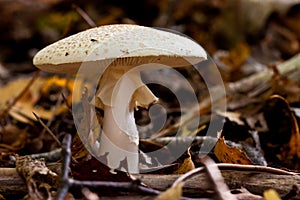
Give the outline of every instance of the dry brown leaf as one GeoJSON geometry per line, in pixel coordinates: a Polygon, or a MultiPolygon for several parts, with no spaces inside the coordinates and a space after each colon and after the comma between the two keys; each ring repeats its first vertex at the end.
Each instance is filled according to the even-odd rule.
{"type": "Polygon", "coordinates": [[[180,199],[182,195],[182,188],[184,184],[185,183],[181,182],[179,183],[174,187],[172,187],[168,189],[155,198],[155,200],[180,200],[180,199]]]}
{"type": "Polygon", "coordinates": [[[295,169],[299,169],[300,165],[299,161],[300,155],[300,133],[298,123],[294,113],[292,111],[286,99],[278,95],[272,95],[267,102],[265,109],[264,115],[268,125],[270,133],[270,135],[267,139],[267,147],[271,149],[269,152],[274,152],[280,159],[282,165],[286,167],[295,169]]]}
{"type": "Polygon", "coordinates": [[[220,138],[219,138],[216,145],[214,149],[214,153],[220,162],[224,163],[243,164],[250,164],[251,166],[252,162],[249,159],[247,155],[242,151],[235,147],[229,147],[225,142],[225,141],[224,137],[220,138]]]}
{"type": "Polygon", "coordinates": [[[248,45],[244,43],[238,43],[235,48],[234,48],[228,52],[227,56],[220,57],[220,59],[228,69],[226,70],[232,71],[240,69],[247,59],[250,53],[250,50],[248,45]]]}
{"type": "Polygon", "coordinates": [[[282,153],[282,157],[285,158],[288,156],[296,156],[299,160],[300,158],[300,133],[298,124],[294,113],[292,112],[288,103],[285,99],[277,95],[272,97],[273,98],[281,98],[286,104],[286,105],[290,112],[291,128],[291,135],[289,143],[287,144],[288,148],[284,148],[288,150],[285,152],[284,150],[282,153]]]}
{"type": "Polygon", "coordinates": [[[194,162],[193,161],[191,157],[190,150],[190,146],[187,151],[187,156],[184,160],[182,164],[180,164],[179,168],[172,173],[174,174],[184,174],[189,171],[195,168],[194,162]]]}
{"type": "Polygon", "coordinates": [[[20,129],[16,126],[11,124],[8,124],[4,127],[0,127],[0,133],[1,137],[0,142],[0,147],[14,151],[22,149],[25,146],[27,134],[26,129],[20,129]]]}
{"type": "Polygon", "coordinates": [[[125,172],[116,170],[112,172],[112,170],[107,166],[98,160],[93,157],[90,156],[85,159],[71,166],[72,170],[73,177],[77,180],[101,181],[105,181],[124,182],[133,181],[132,177],[125,172]]]}

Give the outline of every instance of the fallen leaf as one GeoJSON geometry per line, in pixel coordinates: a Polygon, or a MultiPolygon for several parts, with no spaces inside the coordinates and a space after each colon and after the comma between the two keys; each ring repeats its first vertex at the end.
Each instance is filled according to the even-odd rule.
{"type": "Polygon", "coordinates": [[[112,173],[111,169],[104,164],[93,157],[89,156],[84,160],[79,163],[75,164],[71,167],[72,171],[73,177],[78,180],[101,181],[110,181],[121,182],[132,181],[132,180],[128,174],[122,171],[118,171],[116,170],[112,173]]]}
{"type": "Polygon", "coordinates": [[[21,149],[25,146],[26,140],[26,138],[28,134],[26,130],[27,129],[20,129],[16,126],[12,124],[8,124],[4,127],[0,127],[0,137],[1,135],[0,142],[0,147],[14,151],[20,150],[21,149]]]}
{"type": "MultiPolygon", "coordinates": [[[[78,103],[81,99],[80,89],[83,88],[84,83],[80,79],[76,80],[76,86],[78,90],[73,90],[75,82],[73,79],[69,79],[61,77],[53,76],[54,77],[38,78],[30,88],[23,97],[21,97],[11,109],[9,113],[13,118],[21,122],[26,123],[31,123],[31,121],[36,121],[36,119],[32,113],[36,113],[40,118],[45,119],[51,119],[54,115],[58,115],[68,110],[67,105],[78,103]],[[61,96],[61,93],[63,93],[67,99],[67,104],[62,103],[58,108],[55,108],[55,104],[61,96]],[[54,95],[56,95],[56,98],[52,99],[54,95]],[[64,92],[64,88],[66,88],[66,92],[64,92]],[[46,104],[48,105],[39,105],[40,104],[46,104]],[[50,106],[50,108],[44,108],[50,106]],[[56,94],[53,94],[54,91],[56,94]]],[[[25,78],[21,78],[11,82],[7,85],[2,88],[0,88],[0,92],[4,92],[9,98],[17,96],[22,90],[24,88],[19,85],[26,85],[30,81],[30,77],[25,78]]],[[[7,101],[4,97],[0,103],[4,104],[5,99],[7,101]]],[[[89,84],[87,87],[91,87],[89,84]]]]}
{"type": "Polygon", "coordinates": [[[252,162],[249,159],[245,152],[243,152],[237,148],[235,147],[229,147],[225,142],[225,141],[224,137],[218,139],[217,144],[216,144],[214,149],[214,153],[220,162],[224,163],[243,164],[250,164],[251,166],[252,162]]]}
{"type": "Polygon", "coordinates": [[[168,189],[155,198],[155,200],[180,200],[180,199],[182,195],[182,188],[184,184],[185,183],[181,182],[175,185],[177,186],[173,187],[172,187],[168,189]]]}
{"type": "MultiPolygon", "coordinates": [[[[40,88],[45,84],[46,84],[48,79],[39,77],[34,82],[30,87],[25,93],[16,103],[10,110],[9,114],[15,119],[21,122],[26,123],[31,123],[31,120],[35,121],[36,120],[32,112],[34,112],[42,118],[45,119],[49,119],[53,114],[52,110],[48,110],[41,107],[36,107],[35,105],[38,101],[41,95],[40,88]]],[[[0,109],[3,110],[6,108],[7,103],[18,96],[30,81],[32,77],[21,77],[11,81],[5,85],[0,88],[1,97],[0,102],[0,109]]],[[[66,110],[66,107],[61,107],[58,111],[58,113],[66,110]]]]}
{"type": "Polygon", "coordinates": [[[281,199],[278,193],[273,189],[269,189],[269,190],[264,191],[263,195],[266,200],[281,200],[281,199]]]}
{"type": "MultiPolygon", "coordinates": [[[[60,88],[61,92],[62,91],[64,87],[71,93],[73,89],[74,84],[74,80],[65,78],[57,77],[58,76],[54,76],[49,78],[48,78],[42,86],[40,90],[41,94],[42,95],[46,96],[50,96],[50,93],[53,88],[60,88]]],[[[72,103],[72,95],[68,95],[67,97],[67,101],[68,105],[71,105],[72,103]]]]}
{"type": "Polygon", "coordinates": [[[269,130],[269,134],[265,134],[264,139],[264,145],[265,151],[273,154],[280,160],[282,165],[289,168],[295,169],[299,169],[300,165],[299,161],[300,155],[300,133],[298,123],[294,113],[291,109],[286,99],[281,96],[277,95],[272,95],[267,102],[265,107],[264,114],[269,130]]]}
{"type": "MultiPolygon", "coordinates": [[[[11,81],[5,85],[1,87],[0,88],[0,92],[1,96],[0,101],[0,109],[2,110],[6,108],[7,103],[18,96],[30,81],[32,77],[21,77],[11,81]]],[[[25,99],[28,101],[30,98],[30,101],[36,101],[38,97],[38,91],[41,85],[44,81],[42,78],[38,78],[30,88],[29,91],[29,93],[27,93],[25,99]]]]}
{"type": "Polygon", "coordinates": [[[232,71],[240,69],[241,67],[246,61],[250,53],[249,47],[247,44],[243,43],[239,43],[234,47],[236,48],[231,49],[227,54],[222,57],[220,57],[220,59],[224,64],[227,69],[227,70],[232,71]]]}
{"type": "Polygon", "coordinates": [[[190,146],[186,152],[186,155],[183,161],[183,163],[181,163],[178,169],[173,172],[173,174],[184,174],[189,171],[195,168],[194,162],[193,161],[191,157],[190,150],[190,146]]]}

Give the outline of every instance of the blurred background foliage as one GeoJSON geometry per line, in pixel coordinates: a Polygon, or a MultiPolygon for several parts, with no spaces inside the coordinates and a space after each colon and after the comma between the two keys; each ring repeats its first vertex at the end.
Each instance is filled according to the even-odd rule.
{"type": "Polygon", "coordinates": [[[31,62],[33,55],[41,48],[62,38],[90,27],[82,15],[89,16],[96,26],[119,23],[130,23],[154,27],[166,27],[184,33],[198,42],[212,55],[219,49],[230,50],[241,44],[246,44],[246,48],[252,49],[250,53],[257,55],[257,59],[267,63],[271,60],[275,61],[295,55],[299,50],[300,26],[298,22],[300,15],[300,1],[290,0],[285,1],[279,0],[258,1],[250,0],[214,0],[210,1],[200,0],[163,0],[159,1],[149,0],[133,0],[129,1],[115,0],[29,0],[25,1],[17,0],[0,0],[0,63],[2,68],[15,72],[31,71],[35,69],[31,62]]]}

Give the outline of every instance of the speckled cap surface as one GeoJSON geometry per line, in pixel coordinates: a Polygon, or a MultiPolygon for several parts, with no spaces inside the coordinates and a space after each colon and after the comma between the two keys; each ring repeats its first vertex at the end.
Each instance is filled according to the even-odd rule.
{"type": "Polygon", "coordinates": [[[140,64],[151,63],[156,63],[165,64],[172,67],[180,66],[184,66],[197,63],[207,58],[206,52],[201,46],[189,38],[169,32],[153,28],[136,25],[122,24],[116,24],[114,25],[107,25],[89,29],[78,33],[58,41],[44,48],[35,55],[33,60],[33,64],[42,70],[50,72],[69,73],[76,73],[83,63],[87,66],[96,65],[100,67],[109,65],[133,67],[140,64]]]}

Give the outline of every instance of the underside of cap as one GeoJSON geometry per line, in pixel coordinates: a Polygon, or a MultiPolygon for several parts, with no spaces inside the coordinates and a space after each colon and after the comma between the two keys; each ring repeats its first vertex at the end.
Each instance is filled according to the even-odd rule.
{"type": "Polygon", "coordinates": [[[206,52],[201,46],[189,38],[176,34],[152,28],[136,25],[116,24],[97,27],[78,33],[56,42],[46,47],[37,53],[33,60],[33,64],[42,70],[50,72],[69,73],[76,73],[84,63],[84,67],[90,67],[96,65],[98,69],[110,66],[134,66],[147,63],[159,63],[174,67],[179,66],[185,66],[197,63],[207,58],[206,52]]]}

